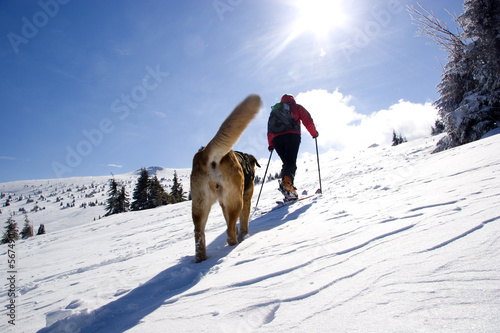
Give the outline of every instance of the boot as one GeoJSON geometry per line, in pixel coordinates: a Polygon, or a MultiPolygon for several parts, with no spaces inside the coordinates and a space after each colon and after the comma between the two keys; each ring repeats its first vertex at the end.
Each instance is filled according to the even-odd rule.
{"type": "Polygon", "coordinates": [[[285,200],[296,200],[298,197],[298,193],[297,195],[296,189],[293,185],[291,177],[287,175],[285,175],[281,181],[280,184],[280,191],[284,194],[285,198],[285,200]]]}

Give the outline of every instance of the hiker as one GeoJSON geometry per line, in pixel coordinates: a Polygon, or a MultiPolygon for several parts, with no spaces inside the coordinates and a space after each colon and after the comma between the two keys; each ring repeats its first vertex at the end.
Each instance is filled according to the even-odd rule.
{"type": "Polygon", "coordinates": [[[319,136],[310,114],[304,107],[296,103],[292,95],[286,94],[282,96],[280,103],[275,104],[272,108],[268,123],[268,135],[269,151],[272,152],[275,148],[283,163],[279,182],[280,186],[279,189],[284,195],[286,201],[295,200],[299,197],[293,184],[297,167],[296,162],[297,157],[301,140],[301,121],[314,139],[319,136]]]}

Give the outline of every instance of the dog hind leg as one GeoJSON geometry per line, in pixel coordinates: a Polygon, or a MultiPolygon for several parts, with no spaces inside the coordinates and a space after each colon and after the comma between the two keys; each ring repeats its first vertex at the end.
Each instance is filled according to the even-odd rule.
{"type": "Polygon", "coordinates": [[[205,216],[195,215],[193,212],[193,219],[195,227],[194,231],[195,237],[195,252],[196,262],[201,262],[207,259],[206,251],[206,247],[205,232],[204,233],[206,222],[208,217],[207,213],[205,218],[205,216]]]}
{"type": "Polygon", "coordinates": [[[243,205],[242,209],[240,213],[240,228],[239,232],[238,237],[239,242],[243,241],[244,237],[248,234],[249,226],[249,219],[251,208],[251,200],[253,193],[253,188],[246,190],[243,195],[243,205]]]}
{"type": "Polygon", "coordinates": [[[196,262],[201,262],[207,259],[206,251],[205,228],[211,208],[213,201],[211,203],[207,200],[197,200],[193,197],[192,212],[192,217],[194,224],[196,262]]]}

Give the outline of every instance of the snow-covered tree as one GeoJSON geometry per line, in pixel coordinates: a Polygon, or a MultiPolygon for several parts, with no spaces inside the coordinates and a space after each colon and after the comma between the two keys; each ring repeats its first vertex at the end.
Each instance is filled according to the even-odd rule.
{"type": "Polygon", "coordinates": [[[465,0],[464,5],[464,13],[457,19],[463,28],[463,38],[470,40],[472,46],[470,52],[476,59],[475,64],[478,75],[477,79],[480,85],[489,90],[494,91],[498,91],[500,84],[498,76],[500,72],[500,4],[498,0],[465,0]]]}
{"type": "Polygon", "coordinates": [[[32,227],[27,214],[25,214],[25,223],[23,228],[20,234],[21,234],[22,239],[27,239],[25,238],[33,237],[34,235],[33,227],[32,227]]]}
{"type": "Polygon", "coordinates": [[[464,0],[464,13],[457,19],[463,30],[462,39],[468,42],[466,52],[467,57],[471,64],[475,85],[465,96],[462,111],[465,115],[463,124],[465,131],[460,139],[465,143],[479,139],[487,132],[499,125],[500,115],[500,2],[496,0],[464,0]]]}
{"type": "Polygon", "coordinates": [[[6,222],[4,235],[3,235],[1,243],[6,244],[19,239],[20,238],[19,233],[18,226],[12,216],[10,216],[6,222]]]}
{"type": "Polygon", "coordinates": [[[437,119],[434,126],[432,126],[431,131],[431,135],[437,135],[443,133],[445,130],[445,126],[443,122],[439,119],[437,119]]]}
{"type": "Polygon", "coordinates": [[[452,32],[444,22],[439,19],[432,13],[422,8],[409,7],[413,19],[419,27],[419,33],[429,37],[448,53],[448,62],[444,67],[441,83],[437,86],[440,96],[435,103],[448,135],[439,142],[437,151],[474,141],[482,137],[485,133],[499,125],[500,115],[500,2],[496,0],[464,0],[464,12],[459,17],[453,16],[458,26],[457,32],[452,32]]]}

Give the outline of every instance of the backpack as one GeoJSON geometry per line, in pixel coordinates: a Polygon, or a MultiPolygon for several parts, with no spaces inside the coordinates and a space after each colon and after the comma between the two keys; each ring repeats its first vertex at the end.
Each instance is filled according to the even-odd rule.
{"type": "Polygon", "coordinates": [[[272,108],[268,123],[268,133],[273,134],[280,134],[285,132],[292,131],[300,133],[300,126],[294,118],[293,118],[291,109],[290,104],[286,103],[276,103],[272,108]]]}

